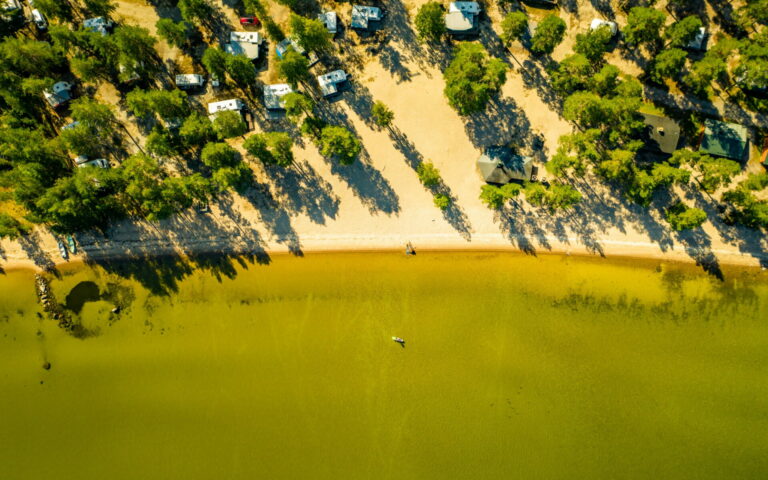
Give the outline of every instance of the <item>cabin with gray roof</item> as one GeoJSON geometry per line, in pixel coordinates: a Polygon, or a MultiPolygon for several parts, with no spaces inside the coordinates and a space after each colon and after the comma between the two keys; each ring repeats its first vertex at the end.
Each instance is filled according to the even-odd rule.
{"type": "Polygon", "coordinates": [[[381,9],[377,7],[357,5],[352,5],[351,22],[350,26],[354,29],[368,31],[375,30],[377,23],[381,21],[383,17],[381,9]]]}
{"type": "Polygon", "coordinates": [[[479,17],[481,10],[479,3],[472,1],[458,1],[450,3],[448,12],[445,16],[445,21],[447,33],[454,35],[471,35],[479,33],[479,17]]]}
{"type": "Polygon", "coordinates": [[[644,143],[643,149],[646,151],[661,154],[671,155],[677,150],[680,138],[681,132],[680,126],[673,120],[667,117],[644,113],[641,113],[646,127],[642,133],[642,139],[644,143]]]}
{"type": "Polygon", "coordinates": [[[483,178],[487,183],[501,185],[516,181],[522,182],[531,180],[533,169],[533,158],[520,155],[513,152],[510,148],[503,146],[493,146],[486,148],[478,160],[477,165],[483,178]]]}
{"type": "Polygon", "coordinates": [[[328,32],[334,35],[338,32],[338,23],[337,14],[332,11],[325,11],[325,12],[318,14],[318,20],[324,24],[328,32]]]}
{"type": "Polygon", "coordinates": [[[738,161],[742,161],[746,159],[748,150],[748,133],[746,127],[738,124],[723,122],[709,119],[705,121],[705,130],[700,149],[701,152],[714,156],[727,158],[738,161]]]}

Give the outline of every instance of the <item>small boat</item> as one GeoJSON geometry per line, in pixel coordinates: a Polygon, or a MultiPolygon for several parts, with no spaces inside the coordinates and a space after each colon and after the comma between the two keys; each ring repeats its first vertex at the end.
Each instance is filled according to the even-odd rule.
{"type": "Polygon", "coordinates": [[[77,247],[74,239],[72,235],[68,235],[70,236],[67,236],[67,243],[69,250],[72,254],[76,254],[77,252],[77,247]]]}
{"type": "Polygon", "coordinates": [[[66,247],[64,243],[61,239],[58,239],[57,242],[61,257],[66,260],[68,260],[69,255],[66,247]]]}
{"type": "Polygon", "coordinates": [[[404,347],[405,345],[405,340],[399,337],[392,336],[392,340],[395,342],[399,344],[404,347]]]}
{"type": "Polygon", "coordinates": [[[405,250],[406,255],[415,255],[416,253],[414,248],[411,242],[408,242],[406,245],[406,252],[405,250]]]}

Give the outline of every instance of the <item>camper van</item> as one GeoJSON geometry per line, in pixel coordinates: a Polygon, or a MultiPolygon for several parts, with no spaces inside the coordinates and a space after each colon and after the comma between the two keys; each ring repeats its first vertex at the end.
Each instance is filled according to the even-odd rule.
{"type": "Polygon", "coordinates": [[[39,10],[35,9],[31,11],[32,20],[36,26],[39,30],[47,30],[48,25],[46,20],[43,14],[39,10]]]}

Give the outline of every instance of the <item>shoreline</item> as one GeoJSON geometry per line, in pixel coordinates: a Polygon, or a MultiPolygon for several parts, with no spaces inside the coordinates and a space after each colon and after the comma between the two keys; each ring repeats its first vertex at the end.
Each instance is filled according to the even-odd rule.
{"type": "MultiPolygon", "coordinates": [[[[62,259],[57,251],[44,250],[55,267],[103,261],[126,261],[170,257],[190,257],[206,255],[238,256],[245,255],[290,255],[301,256],[305,254],[346,253],[404,252],[406,242],[412,242],[416,252],[505,252],[536,256],[541,255],[560,255],[610,259],[614,258],[652,260],[699,265],[704,268],[726,266],[765,269],[768,261],[768,252],[742,252],[736,249],[714,249],[699,253],[705,260],[697,260],[693,255],[697,252],[688,252],[677,245],[663,251],[657,243],[602,239],[598,251],[591,249],[571,238],[566,239],[569,243],[553,238],[545,238],[551,243],[548,248],[543,247],[524,249],[517,244],[533,244],[533,238],[515,238],[517,245],[497,235],[476,235],[471,242],[457,241],[455,235],[424,234],[407,236],[393,235],[388,236],[366,235],[319,235],[302,237],[302,244],[297,253],[284,244],[269,244],[256,247],[225,245],[215,242],[197,242],[193,244],[177,245],[166,242],[152,246],[143,241],[142,250],[136,251],[124,242],[107,242],[96,245],[81,245],[78,255],[71,255],[69,260],[62,259]]],[[[26,270],[45,272],[46,268],[37,264],[29,257],[14,257],[7,254],[0,262],[1,271],[26,270]]],[[[543,239],[536,238],[537,244],[543,239]]]]}

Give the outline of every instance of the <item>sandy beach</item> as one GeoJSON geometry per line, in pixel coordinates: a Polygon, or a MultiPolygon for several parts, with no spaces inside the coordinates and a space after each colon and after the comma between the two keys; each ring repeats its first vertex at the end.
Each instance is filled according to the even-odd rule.
{"type": "MultiPolygon", "coordinates": [[[[548,252],[605,256],[630,256],[699,263],[709,269],[720,264],[768,266],[768,242],[762,232],[726,225],[717,220],[716,202],[692,188],[675,191],[689,204],[706,210],[710,220],[697,230],[681,233],[670,230],[658,207],[645,208],[626,201],[595,178],[573,179],[584,198],[576,208],[555,214],[526,204],[511,204],[501,211],[490,211],[478,198],[483,181],[474,164],[485,146],[511,144],[534,158],[541,178],[546,176],[544,164],[557,148],[557,139],[573,129],[561,116],[542,67],[517,45],[505,52],[495,34],[501,14],[492,4],[480,40],[493,54],[504,57],[510,66],[506,84],[484,113],[461,118],[443,97],[445,56],[417,42],[409,21],[421,2],[407,5],[386,1],[388,34],[374,55],[363,45],[351,45],[342,40],[344,66],[352,78],[352,88],[333,102],[320,101],[318,105],[324,117],[351,129],[365,146],[357,164],[345,167],[322,157],[310,141],[296,135],[296,166],[290,169],[269,169],[247,157],[257,182],[247,195],[223,194],[212,204],[210,213],[185,212],[157,224],[128,221],[117,222],[105,232],[87,232],[76,235],[80,250],[73,260],[141,258],[153,255],[215,253],[252,253],[257,254],[402,249],[409,240],[417,250],[514,250],[536,255],[548,252]],[[432,161],[439,170],[454,203],[444,212],[433,206],[431,193],[419,183],[414,168],[423,161],[432,161]],[[396,116],[391,129],[376,129],[370,119],[370,105],[378,99],[386,103],[396,116]]],[[[53,235],[40,229],[19,241],[0,241],[0,268],[19,267],[48,268],[62,262],[53,235]]],[[[569,25],[567,38],[552,55],[557,61],[569,53],[576,34],[586,29],[591,19],[601,15],[589,5],[576,12],[559,11],[569,25]]],[[[138,23],[154,32],[157,10],[145,4],[124,0],[118,10],[129,22],[138,23]]],[[[273,122],[257,120],[255,130],[296,130],[287,121],[273,122]]],[[[631,74],[638,68],[615,52],[607,59],[631,74]]],[[[755,150],[744,172],[760,170],[755,150]]],[[[259,99],[246,99],[256,115],[263,110],[259,99]]],[[[286,18],[283,7],[273,6],[275,19],[286,18]]],[[[267,84],[272,73],[271,66],[259,76],[267,84]]],[[[221,9],[235,21],[234,10],[221,4],[221,9]]],[[[343,18],[348,15],[346,3],[336,6],[343,18]]],[[[106,102],[110,93],[105,86],[99,93],[106,102]]],[[[122,110],[121,119],[130,127],[131,121],[122,110]]],[[[531,9],[533,20],[545,14],[531,9]]],[[[241,149],[242,138],[230,142],[241,149]]]]}

